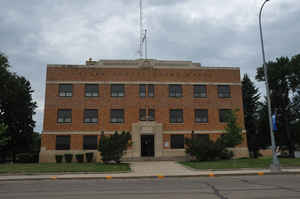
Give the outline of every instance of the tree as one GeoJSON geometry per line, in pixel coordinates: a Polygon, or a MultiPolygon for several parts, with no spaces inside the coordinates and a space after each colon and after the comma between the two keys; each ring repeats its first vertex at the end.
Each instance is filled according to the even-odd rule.
{"type": "Polygon", "coordinates": [[[244,116],[245,126],[247,134],[247,137],[248,149],[251,157],[257,158],[258,156],[257,134],[257,112],[259,101],[260,95],[258,91],[258,88],[255,87],[253,82],[250,79],[247,74],[245,74],[242,81],[243,106],[244,112],[244,116]]]}
{"type": "MultiPolygon", "coordinates": [[[[299,85],[300,74],[299,70],[300,60],[300,55],[296,55],[290,60],[286,57],[276,58],[276,61],[271,61],[267,63],[269,82],[270,94],[272,110],[272,114],[276,114],[278,121],[278,132],[283,135],[284,135],[287,141],[287,145],[289,150],[289,157],[294,158],[295,156],[295,132],[290,130],[290,121],[294,120],[295,116],[292,111],[293,103],[291,99],[291,93],[294,93],[299,85]]],[[[265,79],[263,67],[258,67],[257,72],[256,79],[259,81],[265,81],[265,79]]]]}
{"type": "Polygon", "coordinates": [[[10,66],[7,59],[4,55],[0,53],[0,91],[1,89],[0,98],[0,123],[7,125],[7,129],[4,135],[9,139],[9,143],[5,146],[6,150],[5,155],[10,156],[11,154],[13,162],[17,161],[16,160],[16,154],[20,152],[29,152],[32,141],[33,127],[34,129],[35,123],[32,117],[35,112],[36,104],[32,99],[31,95],[33,91],[31,88],[30,82],[23,77],[9,71],[10,66]]]}

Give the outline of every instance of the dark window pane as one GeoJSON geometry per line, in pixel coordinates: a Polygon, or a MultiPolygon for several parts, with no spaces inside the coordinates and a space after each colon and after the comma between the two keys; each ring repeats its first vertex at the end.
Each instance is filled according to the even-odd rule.
{"type": "Polygon", "coordinates": [[[154,97],[155,93],[154,89],[154,85],[150,84],[149,86],[148,84],[148,96],[150,97],[154,97]]]}
{"type": "Polygon", "coordinates": [[[232,109],[220,109],[219,112],[219,121],[222,122],[227,122],[227,118],[229,117],[231,110],[232,109]]]}
{"type": "Polygon", "coordinates": [[[59,96],[64,97],[72,97],[72,84],[59,84],[59,96]]]}
{"type": "Polygon", "coordinates": [[[84,112],[84,123],[98,123],[98,110],[94,109],[85,109],[84,112]]]}
{"type": "Polygon", "coordinates": [[[194,85],[194,97],[197,98],[203,98],[207,97],[207,90],[206,85],[194,85]]]}
{"type": "Polygon", "coordinates": [[[85,87],[85,96],[88,97],[95,97],[99,96],[99,85],[97,84],[86,84],[85,87]]]}
{"type": "Polygon", "coordinates": [[[209,135],[207,134],[194,134],[193,137],[193,139],[198,139],[196,140],[200,139],[198,140],[208,141],[209,139],[209,135]]]}
{"type": "Polygon", "coordinates": [[[171,148],[174,149],[184,148],[184,135],[171,135],[171,148]]]}
{"type": "Polygon", "coordinates": [[[71,123],[72,121],[72,110],[70,109],[59,109],[58,111],[57,122],[60,123],[71,123]]]}
{"type": "Polygon", "coordinates": [[[111,109],[111,123],[124,123],[124,110],[122,109],[111,109]]]}
{"type": "Polygon", "coordinates": [[[208,123],[208,110],[206,109],[196,109],[195,112],[195,122],[198,123],[208,123]]]}
{"type": "Polygon", "coordinates": [[[221,98],[229,98],[231,97],[230,86],[228,85],[219,85],[218,88],[218,96],[221,98]]]}
{"type": "Polygon", "coordinates": [[[92,150],[98,149],[97,148],[97,136],[84,136],[83,139],[83,149],[92,150]]]}
{"type": "Polygon", "coordinates": [[[155,119],[155,111],[156,110],[152,109],[147,110],[150,112],[148,112],[149,116],[148,114],[148,120],[150,121],[154,121],[155,119]]]}
{"type": "Polygon", "coordinates": [[[169,96],[172,97],[182,97],[182,86],[180,85],[169,85],[169,96]]]}
{"type": "Polygon", "coordinates": [[[141,121],[145,121],[146,119],[146,109],[140,109],[139,112],[139,120],[141,121]]]}
{"type": "Polygon", "coordinates": [[[183,123],[183,110],[179,109],[172,109],[174,110],[170,110],[170,123],[183,123]]]}
{"type": "Polygon", "coordinates": [[[139,84],[139,93],[140,97],[145,97],[146,95],[146,85],[145,84],[141,84],[140,86],[139,84]]]}
{"type": "Polygon", "coordinates": [[[70,136],[61,136],[57,135],[56,138],[56,150],[69,150],[70,148],[70,136]]]}
{"type": "Polygon", "coordinates": [[[111,96],[114,97],[123,97],[125,94],[124,84],[112,84],[111,87],[111,96]]]}

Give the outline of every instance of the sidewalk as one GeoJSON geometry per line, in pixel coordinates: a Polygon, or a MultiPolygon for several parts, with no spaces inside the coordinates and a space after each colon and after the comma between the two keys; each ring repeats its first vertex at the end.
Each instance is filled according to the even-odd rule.
{"type": "Polygon", "coordinates": [[[279,173],[273,173],[268,169],[248,169],[226,170],[211,171],[209,170],[195,170],[181,165],[181,164],[171,161],[153,161],[149,162],[130,162],[132,171],[125,173],[113,173],[109,174],[99,173],[86,173],[51,174],[47,174],[17,175],[0,175],[0,181],[6,181],[29,180],[42,180],[75,179],[116,179],[139,178],[153,178],[176,177],[203,177],[226,176],[255,175],[282,174],[300,174],[300,168],[288,169],[284,169],[279,173]]]}

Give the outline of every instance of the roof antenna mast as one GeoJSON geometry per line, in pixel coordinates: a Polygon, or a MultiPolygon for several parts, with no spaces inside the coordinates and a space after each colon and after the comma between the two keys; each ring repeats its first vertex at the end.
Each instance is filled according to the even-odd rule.
{"type": "Polygon", "coordinates": [[[143,46],[145,42],[145,59],[147,59],[147,31],[148,30],[144,29],[143,22],[143,0],[140,0],[140,23],[139,38],[140,36],[139,41],[140,39],[139,43],[139,47],[138,54],[140,55],[140,59],[143,59],[143,46]]]}

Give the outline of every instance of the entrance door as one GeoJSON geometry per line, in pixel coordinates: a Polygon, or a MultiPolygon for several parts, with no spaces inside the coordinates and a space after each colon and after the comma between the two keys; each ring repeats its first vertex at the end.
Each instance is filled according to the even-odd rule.
{"type": "Polygon", "coordinates": [[[151,157],[152,156],[153,158],[154,154],[154,135],[141,135],[141,156],[151,157]]]}

